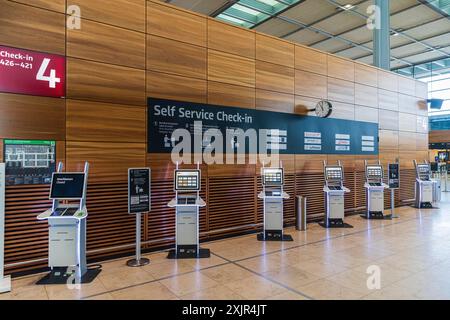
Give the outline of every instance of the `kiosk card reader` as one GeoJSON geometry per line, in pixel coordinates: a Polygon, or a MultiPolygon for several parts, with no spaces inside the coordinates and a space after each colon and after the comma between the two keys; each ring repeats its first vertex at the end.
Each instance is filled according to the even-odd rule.
{"type": "Polygon", "coordinates": [[[85,162],[84,172],[70,173],[62,172],[63,165],[60,161],[57,172],[53,173],[50,192],[50,197],[53,201],[53,207],[38,215],[37,220],[47,220],[49,227],[49,249],[48,264],[51,269],[50,273],[36,283],[39,284],[90,283],[101,272],[100,268],[88,270],[86,260],[86,219],[88,215],[86,204],[86,195],[89,164],[85,162]]]}
{"type": "Polygon", "coordinates": [[[433,183],[434,183],[431,179],[431,173],[430,164],[426,162],[422,163],[419,163],[415,160],[413,160],[416,171],[415,196],[415,208],[432,208],[433,196],[433,183]]]}
{"type": "Polygon", "coordinates": [[[323,189],[325,198],[325,215],[324,222],[318,224],[325,228],[352,228],[352,226],[344,222],[344,218],[345,208],[344,204],[345,198],[345,194],[351,191],[343,185],[344,177],[344,170],[339,160],[337,165],[328,165],[324,160],[324,171],[325,185],[323,189]]]}
{"type": "Polygon", "coordinates": [[[384,192],[388,185],[383,182],[384,172],[383,167],[378,160],[378,164],[374,164],[370,165],[365,160],[365,171],[366,181],[364,186],[366,191],[366,207],[367,209],[366,214],[360,215],[364,218],[369,219],[380,219],[391,218],[390,214],[386,216],[383,214],[384,210],[384,192]]]}
{"type": "Polygon", "coordinates": [[[207,206],[205,202],[199,195],[201,187],[201,173],[198,163],[197,170],[179,170],[177,164],[174,176],[174,180],[175,198],[168,203],[169,208],[175,208],[176,212],[176,244],[175,249],[170,250],[167,258],[172,259],[199,258],[210,258],[210,249],[201,249],[199,245],[199,208],[207,206]]]}
{"type": "Polygon", "coordinates": [[[257,239],[260,241],[293,241],[292,236],[283,234],[283,201],[290,198],[288,194],[283,191],[284,179],[284,173],[283,168],[264,168],[263,166],[261,174],[263,189],[259,194],[258,198],[263,200],[264,206],[264,220],[263,233],[257,234],[257,239]]]}

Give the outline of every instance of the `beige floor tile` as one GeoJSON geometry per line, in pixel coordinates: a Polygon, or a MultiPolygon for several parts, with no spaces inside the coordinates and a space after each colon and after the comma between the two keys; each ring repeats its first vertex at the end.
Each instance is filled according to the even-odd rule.
{"type": "Polygon", "coordinates": [[[204,290],[218,285],[218,283],[200,272],[192,273],[169,278],[170,279],[161,280],[160,282],[176,295],[179,297],[202,290],[204,290]]]}
{"type": "Polygon", "coordinates": [[[149,273],[140,268],[131,268],[129,267],[125,270],[120,269],[120,271],[115,273],[107,273],[99,275],[99,279],[104,286],[108,290],[114,290],[147,282],[154,280],[154,277],[149,273]]]}
{"type": "Polygon", "coordinates": [[[195,266],[185,260],[178,259],[165,259],[167,260],[156,264],[150,264],[141,268],[149,273],[155,279],[160,279],[175,275],[182,274],[195,271],[195,266]]]}
{"type": "Polygon", "coordinates": [[[320,260],[314,259],[316,260],[311,260],[298,263],[294,265],[292,265],[299,269],[317,276],[323,278],[348,270],[348,268],[337,264],[331,263],[327,263],[320,260]]]}
{"type": "Polygon", "coordinates": [[[186,300],[243,300],[244,298],[238,294],[227,288],[222,285],[217,286],[202,290],[182,296],[181,295],[181,299],[186,300]]]}
{"type": "Polygon", "coordinates": [[[150,283],[121,290],[111,292],[111,295],[117,300],[166,300],[177,299],[176,295],[159,282],[150,283]]]}
{"type": "Polygon", "coordinates": [[[198,259],[191,259],[185,260],[186,263],[194,267],[195,270],[199,270],[201,269],[208,268],[228,263],[227,261],[214,255],[215,254],[211,254],[210,258],[198,259]]]}
{"type": "Polygon", "coordinates": [[[109,293],[105,293],[105,294],[96,295],[88,298],[85,299],[87,300],[114,300],[114,299],[113,295],[109,293]]]}
{"type": "Polygon", "coordinates": [[[321,279],[300,288],[298,290],[308,296],[318,300],[352,300],[359,299],[366,295],[365,292],[358,291],[347,287],[345,287],[327,279],[321,279]]]}
{"type": "Polygon", "coordinates": [[[291,291],[287,291],[267,298],[265,299],[267,300],[308,300],[307,298],[301,295],[291,291]]]}
{"type": "Polygon", "coordinates": [[[240,267],[233,264],[227,264],[227,265],[206,269],[201,271],[201,273],[207,276],[213,280],[221,284],[225,283],[239,280],[253,275],[254,274],[240,267]]]}
{"type": "Polygon", "coordinates": [[[76,299],[80,299],[94,295],[102,294],[107,292],[107,290],[100,281],[97,277],[92,283],[86,284],[76,285],[71,288],[66,285],[45,285],[45,289],[50,300],[61,300],[76,299]]]}
{"type": "Polygon", "coordinates": [[[253,275],[252,276],[239,280],[226,283],[224,285],[235,292],[247,299],[254,300],[265,299],[288,291],[282,287],[259,276],[253,275]]]}
{"type": "Polygon", "coordinates": [[[316,281],[322,277],[316,275],[294,267],[290,266],[282,266],[282,267],[274,270],[263,273],[264,278],[270,279],[282,284],[287,287],[296,289],[301,287],[307,284],[316,281]]]}
{"type": "Polygon", "coordinates": [[[34,277],[29,278],[18,280],[13,280],[12,285],[12,291],[7,293],[0,294],[0,300],[48,300],[48,296],[44,285],[34,285],[37,279],[34,277]]]}

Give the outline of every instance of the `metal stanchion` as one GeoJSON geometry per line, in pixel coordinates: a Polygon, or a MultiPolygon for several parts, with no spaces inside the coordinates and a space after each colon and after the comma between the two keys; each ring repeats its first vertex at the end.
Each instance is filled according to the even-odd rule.
{"type": "Polygon", "coordinates": [[[146,265],[150,263],[150,260],[146,258],[142,258],[141,255],[141,213],[136,213],[136,254],[135,258],[128,261],[127,260],[127,265],[130,267],[138,267],[146,265]]]}

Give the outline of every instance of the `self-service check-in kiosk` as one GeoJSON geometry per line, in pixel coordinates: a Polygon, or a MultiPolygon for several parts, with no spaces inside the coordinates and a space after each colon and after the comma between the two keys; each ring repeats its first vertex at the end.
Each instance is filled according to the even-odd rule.
{"type": "Polygon", "coordinates": [[[384,212],[384,192],[389,186],[383,182],[384,173],[382,165],[378,161],[378,164],[369,164],[365,160],[365,173],[366,181],[364,187],[366,191],[366,214],[360,215],[364,218],[369,219],[380,219],[391,218],[390,215],[385,216],[383,212],[384,212]]]}
{"type": "Polygon", "coordinates": [[[323,189],[325,198],[325,218],[323,223],[319,223],[322,227],[329,228],[352,228],[352,226],[344,222],[345,206],[344,207],[345,198],[345,194],[351,191],[343,185],[344,179],[344,170],[339,161],[337,165],[328,165],[324,160],[324,171],[325,185],[323,189]]]}
{"type": "Polygon", "coordinates": [[[178,170],[178,163],[174,175],[174,180],[175,198],[168,203],[168,206],[176,209],[176,242],[175,249],[169,251],[168,258],[171,259],[196,258],[210,258],[210,250],[200,248],[199,243],[199,208],[207,206],[205,202],[200,196],[201,182],[201,172],[197,164],[197,170],[186,169],[184,170],[178,170]]]}
{"type": "Polygon", "coordinates": [[[264,221],[263,232],[257,235],[257,239],[260,241],[293,241],[292,236],[283,233],[283,203],[284,199],[289,199],[289,195],[283,191],[284,179],[284,175],[283,168],[264,168],[263,166],[261,174],[263,189],[259,194],[258,198],[263,200],[264,221]]]}
{"type": "Polygon", "coordinates": [[[422,163],[419,163],[415,160],[413,160],[416,171],[415,196],[415,208],[432,208],[433,196],[433,182],[431,179],[431,175],[430,164],[426,162],[422,163]]]}
{"type": "Polygon", "coordinates": [[[85,162],[84,172],[74,172],[70,173],[62,172],[63,165],[59,162],[57,172],[53,173],[50,192],[50,197],[53,201],[52,207],[39,215],[37,220],[47,220],[49,227],[49,237],[48,264],[52,271],[36,284],[64,284],[72,282],[75,283],[89,283],[101,272],[100,268],[88,270],[86,260],[86,219],[88,215],[86,204],[86,196],[89,164],[85,162]]]}

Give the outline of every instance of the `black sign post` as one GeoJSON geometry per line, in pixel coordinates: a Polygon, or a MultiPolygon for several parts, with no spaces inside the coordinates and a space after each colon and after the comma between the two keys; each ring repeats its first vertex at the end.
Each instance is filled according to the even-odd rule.
{"type": "Polygon", "coordinates": [[[130,168],[128,171],[128,213],[136,215],[136,258],[127,261],[127,265],[131,267],[137,267],[149,264],[150,260],[146,258],[141,258],[141,214],[151,211],[151,172],[150,168],[130,168]]]}
{"type": "Polygon", "coordinates": [[[400,174],[399,163],[388,164],[388,182],[389,188],[391,191],[391,214],[392,218],[399,218],[399,216],[394,214],[395,202],[395,189],[399,189],[400,187],[400,174]]]}

